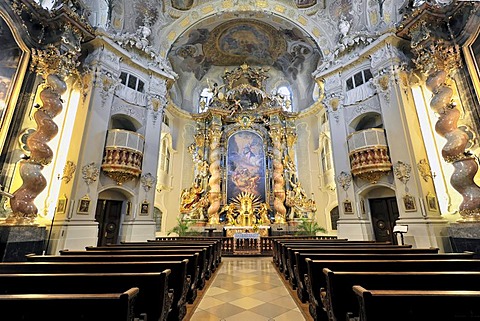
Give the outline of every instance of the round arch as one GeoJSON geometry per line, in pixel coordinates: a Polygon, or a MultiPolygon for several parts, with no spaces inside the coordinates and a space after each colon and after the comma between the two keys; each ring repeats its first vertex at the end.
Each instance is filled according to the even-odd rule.
{"type": "Polygon", "coordinates": [[[312,39],[318,47],[323,57],[325,55],[320,47],[333,47],[333,40],[323,35],[328,35],[329,33],[321,23],[321,19],[312,19],[312,17],[303,13],[291,10],[284,4],[277,1],[272,1],[261,7],[244,3],[238,4],[227,3],[221,0],[217,0],[199,6],[189,10],[188,15],[181,17],[164,30],[165,39],[160,45],[160,55],[164,58],[166,58],[173,45],[180,37],[193,28],[211,19],[218,19],[218,15],[229,14],[233,12],[259,12],[269,19],[282,19],[290,23],[298,28],[306,35],[312,39]]]}

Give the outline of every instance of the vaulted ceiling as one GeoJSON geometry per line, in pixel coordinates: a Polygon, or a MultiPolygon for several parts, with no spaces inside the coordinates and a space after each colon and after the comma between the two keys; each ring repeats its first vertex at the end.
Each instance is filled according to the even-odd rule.
{"type": "Polygon", "coordinates": [[[227,13],[208,18],[195,25],[190,26],[173,44],[169,51],[168,58],[179,77],[172,91],[172,100],[180,107],[188,111],[196,112],[198,96],[202,89],[214,82],[222,83],[222,77],[225,71],[235,68],[244,63],[253,66],[260,66],[269,69],[269,78],[266,83],[266,91],[271,94],[280,86],[287,84],[294,96],[295,110],[300,110],[310,106],[313,102],[312,94],[314,87],[314,82],[311,74],[317,66],[321,54],[314,41],[297,26],[285,19],[256,12],[244,12],[240,14],[227,13]]]}

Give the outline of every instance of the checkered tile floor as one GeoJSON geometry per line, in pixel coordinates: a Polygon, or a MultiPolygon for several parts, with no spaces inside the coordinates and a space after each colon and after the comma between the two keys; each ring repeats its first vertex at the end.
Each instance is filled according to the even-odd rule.
{"type": "Polygon", "coordinates": [[[198,305],[190,321],[301,321],[306,320],[287,290],[274,267],[271,257],[238,257],[234,258],[224,257],[220,268],[216,273],[213,281],[198,305]]]}

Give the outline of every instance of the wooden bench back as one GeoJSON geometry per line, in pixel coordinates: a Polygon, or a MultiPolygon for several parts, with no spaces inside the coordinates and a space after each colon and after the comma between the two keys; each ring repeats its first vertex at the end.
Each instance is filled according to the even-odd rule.
{"type": "MultiPolygon", "coordinates": [[[[198,275],[198,287],[203,288],[207,279],[210,277],[211,266],[209,265],[211,262],[207,256],[206,248],[202,247],[198,248],[170,249],[161,249],[139,250],[132,249],[128,250],[119,249],[103,250],[93,250],[89,251],[75,250],[61,250],[59,255],[51,257],[47,256],[48,260],[61,261],[68,261],[68,258],[61,259],[60,257],[86,256],[90,257],[95,256],[127,256],[138,255],[157,260],[163,260],[160,256],[166,256],[165,260],[170,260],[173,258],[179,257],[188,258],[188,256],[198,252],[198,264],[199,268],[198,275]]],[[[42,260],[41,256],[27,256],[27,260],[42,260]]],[[[132,257],[126,259],[131,261],[136,259],[132,257]]],[[[105,258],[108,260],[117,260],[113,258],[105,258]]],[[[71,258],[74,260],[84,260],[77,258],[71,258]]],[[[98,259],[94,259],[94,261],[98,261],[98,259]]]]}
{"type": "Polygon", "coordinates": [[[40,320],[63,321],[67,319],[70,321],[104,321],[108,320],[129,321],[134,321],[135,317],[134,311],[135,307],[134,301],[135,301],[139,292],[139,288],[132,288],[122,293],[74,294],[0,294],[0,308],[2,312],[2,320],[9,320],[36,321],[40,320]]]}
{"type": "Polygon", "coordinates": [[[428,320],[471,321],[480,319],[480,291],[436,290],[368,290],[360,286],[353,286],[353,291],[359,300],[360,310],[358,314],[361,320],[376,321],[383,321],[388,314],[388,321],[419,320],[428,320]]]}
{"type": "MultiPolygon", "coordinates": [[[[198,252],[188,256],[176,256],[167,260],[153,261],[148,257],[143,256],[125,257],[118,256],[106,257],[97,256],[90,258],[86,261],[49,261],[49,257],[39,256],[39,260],[35,261],[21,262],[10,262],[0,263],[0,274],[17,273],[117,273],[121,273],[132,272],[136,273],[143,272],[160,272],[166,269],[172,270],[171,276],[174,278],[179,278],[183,276],[182,270],[175,269],[177,262],[183,262],[188,259],[186,273],[190,281],[187,296],[187,301],[192,302],[196,298],[197,292],[196,284],[192,283],[195,278],[191,273],[198,273],[197,267],[189,264],[198,257],[198,252]],[[47,260],[40,261],[43,257],[47,260]]],[[[184,284],[179,284],[175,287],[174,282],[179,283],[179,280],[172,280],[169,287],[178,291],[183,289],[184,284]]]]}
{"type": "Polygon", "coordinates": [[[361,272],[333,271],[329,269],[324,269],[323,272],[327,278],[326,301],[328,304],[327,310],[333,314],[338,321],[346,320],[347,312],[355,316],[359,310],[358,302],[352,290],[354,285],[359,285],[366,288],[396,290],[394,289],[424,290],[478,290],[480,287],[480,272],[463,271],[421,272],[383,272],[379,271],[371,272],[361,272]]]}
{"type": "MultiPolygon", "coordinates": [[[[67,273],[55,274],[51,273],[45,274],[0,274],[0,293],[5,294],[84,294],[100,293],[121,292],[132,287],[137,287],[140,289],[134,305],[134,313],[137,318],[142,314],[146,313],[148,318],[152,320],[165,320],[168,312],[162,309],[169,305],[164,302],[168,297],[168,277],[171,270],[167,270],[163,272],[147,273],[67,273]]],[[[67,314],[64,319],[69,319],[67,314]]]]}

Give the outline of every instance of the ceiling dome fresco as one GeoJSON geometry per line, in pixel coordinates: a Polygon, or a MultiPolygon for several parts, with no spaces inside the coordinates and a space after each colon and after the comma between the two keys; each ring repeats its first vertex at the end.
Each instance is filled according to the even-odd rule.
{"type": "Polygon", "coordinates": [[[314,87],[314,82],[311,74],[315,70],[321,55],[316,43],[297,26],[284,19],[257,13],[245,14],[239,17],[225,16],[206,19],[183,33],[175,42],[170,49],[168,56],[174,70],[179,75],[172,98],[175,104],[185,110],[195,112],[195,105],[201,88],[205,88],[210,83],[221,82],[222,76],[226,70],[235,68],[245,63],[252,66],[267,67],[269,71],[269,79],[266,85],[267,90],[273,91],[280,83],[289,87],[293,94],[298,93],[303,93],[297,96],[297,110],[305,109],[313,103],[311,94],[314,87]]]}

